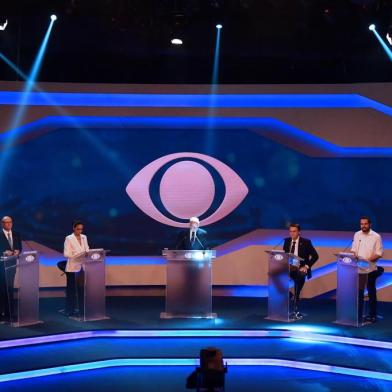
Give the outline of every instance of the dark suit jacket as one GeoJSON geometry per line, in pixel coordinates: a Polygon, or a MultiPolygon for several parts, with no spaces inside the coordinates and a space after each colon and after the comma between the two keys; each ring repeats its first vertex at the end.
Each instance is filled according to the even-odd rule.
{"type": "MultiPolygon", "coordinates": [[[[299,236],[298,252],[298,256],[304,259],[304,261],[301,261],[301,267],[307,265],[310,267],[307,274],[308,279],[312,278],[311,268],[316,261],[318,260],[319,256],[316,250],[313,246],[311,240],[299,236]]],[[[283,248],[286,253],[289,253],[292,239],[290,238],[285,238],[283,248]]]]}
{"type": "Polygon", "coordinates": [[[197,237],[193,245],[190,240],[190,229],[182,230],[178,235],[175,249],[186,250],[202,250],[208,248],[207,237],[207,231],[200,228],[197,229],[196,235],[197,237]]]}
{"type": "Polygon", "coordinates": [[[12,250],[10,251],[17,250],[22,251],[22,242],[20,234],[14,231],[12,231],[13,243],[13,249],[11,249],[7,238],[4,233],[2,229],[1,228],[0,235],[0,255],[3,255],[3,251],[4,252],[8,250],[12,250]]]}

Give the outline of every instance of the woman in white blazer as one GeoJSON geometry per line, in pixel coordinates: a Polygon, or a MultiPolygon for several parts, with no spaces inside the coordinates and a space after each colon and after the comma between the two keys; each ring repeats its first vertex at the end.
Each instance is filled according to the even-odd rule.
{"type": "Polygon", "coordinates": [[[73,225],[73,233],[65,238],[64,249],[64,255],[67,259],[66,272],[79,272],[81,269],[81,261],[76,257],[84,254],[89,251],[89,247],[86,235],[82,234],[84,227],[83,223],[80,221],[76,221],[73,225]]]}
{"type": "Polygon", "coordinates": [[[67,316],[79,316],[83,311],[83,288],[84,272],[81,266],[81,262],[77,260],[77,256],[85,253],[89,251],[89,247],[86,235],[82,234],[84,227],[83,223],[80,221],[75,221],[73,224],[73,233],[65,238],[64,247],[64,255],[67,260],[58,263],[58,268],[65,272],[66,276],[66,295],[65,308],[62,312],[67,316]]]}

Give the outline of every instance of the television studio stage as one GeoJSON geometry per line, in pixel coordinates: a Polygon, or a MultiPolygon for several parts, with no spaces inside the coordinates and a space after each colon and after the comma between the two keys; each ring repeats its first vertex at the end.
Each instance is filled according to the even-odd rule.
{"type": "MultiPolygon", "coordinates": [[[[217,139],[231,135],[229,144],[240,144],[244,134],[266,154],[282,154],[299,171],[320,170],[320,181],[315,187],[324,187],[330,194],[310,196],[316,205],[306,204],[286,192],[279,183],[272,184],[276,190],[259,187],[238,169],[236,175],[233,199],[242,197],[237,212],[225,217],[220,230],[205,224],[211,239],[230,238],[211,248],[217,257],[211,261],[212,306],[207,314],[196,313],[194,318],[160,317],[166,310],[167,260],[160,251],[173,246],[179,228],[155,222],[143,201],[132,202],[138,195],[131,188],[143,166],[133,164],[125,181],[118,171],[121,158],[104,161],[97,145],[86,144],[84,132],[102,135],[115,132],[119,137],[118,147],[133,160],[143,162],[153,176],[166,162],[148,167],[149,157],[163,156],[152,149],[140,151],[134,143],[125,145],[123,140],[152,140],[168,145],[189,124],[188,139],[204,131],[203,87],[188,87],[187,96],[178,96],[178,86],[168,86],[157,95],[150,87],[82,86],[61,86],[46,85],[46,94],[32,92],[25,122],[18,131],[19,142],[13,146],[13,157],[21,176],[10,180],[14,195],[25,207],[9,204],[15,227],[25,235],[23,248],[29,255],[37,251],[36,281],[39,286],[39,312],[35,317],[28,311],[25,317],[34,325],[0,325],[1,369],[0,381],[5,390],[44,390],[81,388],[135,390],[153,388],[159,377],[160,390],[182,390],[187,376],[198,362],[199,350],[204,347],[217,347],[222,351],[229,370],[226,376],[227,390],[259,390],[260,384],[275,390],[285,389],[289,379],[292,390],[309,390],[322,385],[335,391],[365,382],[371,390],[387,390],[392,379],[391,368],[392,234],[381,233],[385,252],[378,264],[386,271],[377,281],[380,319],[376,323],[360,327],[337,324],[337,254],[349,250],[359,220],[349,221],[352,231],[303,230],[303,236],[311,239],[320,257],[313,269],[313,277],[307,281],[301,294],[301,310],[306,317],[299,320],[284,320],[285,306],[270,318],[269,295],[269,254],[282,249],[282,241],[288,234],[287,229],[261,229],[257,227],[263,215],[274,223],[279,212],[278,202],[285,200],[306,215],[320,208],[316,199],[328,198],[349,208],[348,197],[362,177],[353,175],[365,165],[389,164],[390,149],[374,144],[365,148],[371,137],[360,124],[383,119],[386,137],[390,127],[392,85],[368,86],[333,87],[325,94],[320,94],[320,87],[308,87],[298,103],[291,87],[268,88],[268,96],[262,87],[225,87],[223,96],[217,96],[217,139]],[[108,209],[108,217],[101,217],[108,228],[108,239],[100,229],[99,217],[86,217],[85,230],[92,249],[110,249],[100,267],[98,280],[106,289],[106,299],[95,302],[86,320],[66,317],[58,311],[64,309],[65,277],[56,265],[62,258],[63,233],[71,230],[53,225],[48,233],[44,221],[62,221],[77,202],[77,216],[86,208],[108,209]],[[25,176],[39,155],[41,164],[73,177],[71,185],[50,174],[25,176]],[[116,220],[124,228],[121,215],[109,216],[113,204],[129,210],[129,235],[116,232],[116,220]],[[339,171],[330,188],[323,178],[322,165],[327,171],[340,165],[350,172],[351,180],[339,171]],[[140,249],[145,246],[150,256],[124,255],[124,250],[140,249]],[[350,131],[355,133],[356,146],[345,147],[345,137],[350,131]],[[68,154],[69,139],[74,147],[70,160],[63,164],[61,154],[68,154]],[[257,203],[257,193],[265,194],[266,212],[257,203]],[[328,125],[320,121],[323,111],[340,115],[329,116],[328,125]],[[60,210],[57,199],[60,193],[63,198],[68,210],[60,210]],[[22,215],[33,211],[32,206],[37,206],[32,222],[22,215]],[[47,193],[40,192],[45,181],[51,183],[47,193]],[[322,139],[326,127],[334,138],[322,139]],[[118,89],[130,91],[119,100],[118,89]],[[84,163],[75,166],[76,156],[84,163]],[[297,129],[299,117],[304,130],[297,129]],[[105,198],[114,193],[109,205],[105,198]],[[233,238],[233,231],[243,233],[233,238]],[[252,108],[246,106],[252,97],[252,108]],[[75,191],[81,194],[73,201],[75,191]],[[23,225],[34,225],[34,231],[23,225]],[[131,107],[133,115],[125,115],[131,107]],[[249,222],[241,214],[250,215],[249,222]],[[19,186],[22,175],[24,186],[19,186]]],[[[18,101],[18,84],[4,83],[0,95],[1,111],[6,114],[18,101]]],[[[268,165],[266,155],[251,156],[255,147],[248,147],[250,164],[268,165]]],[[[202,276],[191,274],[190,301],[202,276]]],[[[337,220],[344,206],[326,206],[337,220]]],[[[193,153],[196,159],[207,159],[211,165],[217,165],[213,159],[193,153]]],[[[214,166],[224,176],[227,165],[214,166]]],[[[285,280],[283,292],[286,296],[291,283],[285,280]]],[[[176,162],[184,162],[182,155],[173,153],[176,162]]],[[[304,177],[300,187],[311,186],[304,177]]],[[[337,221],[336,226],[347,226],[347,222],[337,221]]],[[[91,295],[102,295],[102,291],[92,290],[91,295]]],[[[289,183],[293,180],[288,175],[282,182],[289,183]]],[[[187,151],[183,145],[175,150],[187,151]]],[[[203,254],[196,264],[203,263],[203,254]]],[[[277,161],[275,169],[282,172],[277,161]]],[[[104,145],[109,153],[112,146],[104,145]]]]}
{"type": "MultiPolygon", "coordinates": [[[[141,21],[130,39],[126,13],[98,22],[77,1],[62,2],[68,6],[65,18],[52,16],[43,42],[36,26],[25,27],[38,19],[21,18],[18,31],[13,17],[0,25],[0,206],[2,222],[0,272],[0,390],[5,392],[120,391],[321,391],[392,391],[392,80],[390,76],[390,47],[378,33],[380,23],[360,33],[362,53],[369,53],[363,68],[357,53],[345,66],[343,80],[334,62],[306,56],[306,40],[295,34],[297,45],[305,45],[290,69],[255,57],[232,63],[228,38],[237,28],[213,23],[213,41],[156,51],[144,41],[154,26],[141,21]],[[371,247],[362,239],[376,231],[382,238],[370,257],[361,256],[361,246],[371,247]],[[120,36],[134,45],[136,55],[127,57],[120,36]],[[210,60],[200,55],[196,46],[211,47],[210,60]],[[156,53],[148,64],[141,59],[147,50],[156,53]],[[319,84],[306,77],[311,68],[319,84]],[[19,36],[19,51],[14,51],[15,36],[19,36]],[[254,77],[265,71],[266,80],[254,77]],[[201,74],[207,69],[212,82],[201,74]],[[182,49],[194,58],[180,55],[182,49]]],[[[240,1],[247,13],[260,2],[240,1]]],[[[242,36],[243,53],[255,53],[242,36]]],[[[333,47],[319,43],[328,54],[333,47]]],[[[170,44],[183,44],[175,37],[170,44]]],[[[339,39],[350,40],[346,32],[339,39]]],[[[155,2],[158,11],[164,2],[155,2]]]]}

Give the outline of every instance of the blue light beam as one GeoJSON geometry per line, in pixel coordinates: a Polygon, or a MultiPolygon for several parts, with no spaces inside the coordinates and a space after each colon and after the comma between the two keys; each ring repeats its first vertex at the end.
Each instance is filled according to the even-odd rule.
{"type": "Polygon", "coordinates": [[[222,25],[216,25],[216,41],[214,55],[214,59],[212,76],[211,85],[208,115],[208,123],[207,130],[205,138],[205,152],[208,154],[213,154],[215,147],[214,133],[215,123],[215,114],[216,102],[217,88],[219,81],[219,67],[220,47],[221,33],[222,25]]]}
{"type": "Polygon", "coordinates": [[[52,18],[51,19],[50,23],[40,47],[33,64],[32,68],[26,81],[24,90],[20,102],[13,120],[16,126],[21,122],[24,113],[26,108],[26,104],[28,100],[30,92],[33,90],[38,74],[41,68],[43,59],[48,43],[49,39],[54,23],[56,19],[52,18]]]}
{"type": "Polygon", "coordinates": [[[215,46],[214,60],[213,69],[212,82],[213,86],[218,84],[219,80],[219,66],[220,46],[220,45],[222,25],[217,25],[216,45],[215,46]]]}
{"type": "MultiPolygon", "coordinates": [[[[39,97],[43,100],[42,103],[53,107],[59,114],[70,119],[72,127],[80,130],[83,134],[97,149],[105,158],[109,157],[109,161],[116,167],[126,179],[129,173],[125,168],[127,166],[118,161],[118,157],[114,157],[114,152],[110,152],[107,147],[103,145],[100,141],[92,136],[89,130],[84,128],[78,123],[76,118],[72,118],[62,107],[57,104],[52,94],[48,94],[43,90],[37,84],[33,84],[32,88],[40,94],[39,97]]],[[[26,81],[30,78],[21,70],[8,58],[0,52],[0,58],[25,81],[26,81]]],[[[24,103],[30,106],[32,97],[36,93],[30,93],[29,95],[28,102],[24,103]]],[[[22,134],[17,132],[18,136],[22,134]]],[[[5,139],[7,142],[8,136],[5,139]]],[[[5,148],[7,147],[5,142],[5,148]]]]}
{"type": "MultiPolygon", "coordinates": [[[[15,129],[21,124],[28,105],[29,96],[33,89],[42,64],[43,59],[48,43],[49,39],[55,20],[56,19],[50,18],[50,23],[35,59],[33,65],[25,83],[24,88],[11,122],[11,129],[15,129]]],[[[0,186],[4,176],[2,175],[5,171],[7,162],[10,156],[9,146],[11,147],[19,134],[15,133],[11,137],[7,138],[6,142],[4,146],[4,151],[1,155],[0,162],[0,186]]],[[[14,69],[14,65],[2,54],[1,58],[14,69]]]]}
{"type": "Polygon", "coordinates": [[[7,57],[4,54],[0,52],[0,59],[2,59],[14,72],[24,80],[28,80],[28,76],[22,71],[7,57]]]}
{"type": "Polygon", "coordinates": [[[369,30],[372,31],[379,42],[387,55],[390,61],[392,61],[392,51],[384,41],[377,31],[376,26],[373,24],[369,26],[369,30]]]}

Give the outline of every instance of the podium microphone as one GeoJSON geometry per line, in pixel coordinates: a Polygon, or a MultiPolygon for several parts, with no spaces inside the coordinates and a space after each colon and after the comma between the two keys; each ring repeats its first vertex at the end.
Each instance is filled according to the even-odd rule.
{"type": "MultiPolygon", "coordinates": [[[[354,240],[351,240],[347,246],[345,247],[341,253],[345,253],[348,249],[351,245],[352,246],[354,240]]],[[[361,242],[361,240],[358,241],[361,242]]]]}
{"type": "Polygon", "coordinates": [[[195,232],[195,239],[197,239],[197,240],[202,247],[204,251],[205,248],[204,245],[203,245],[197,236],[195,232]]]}

